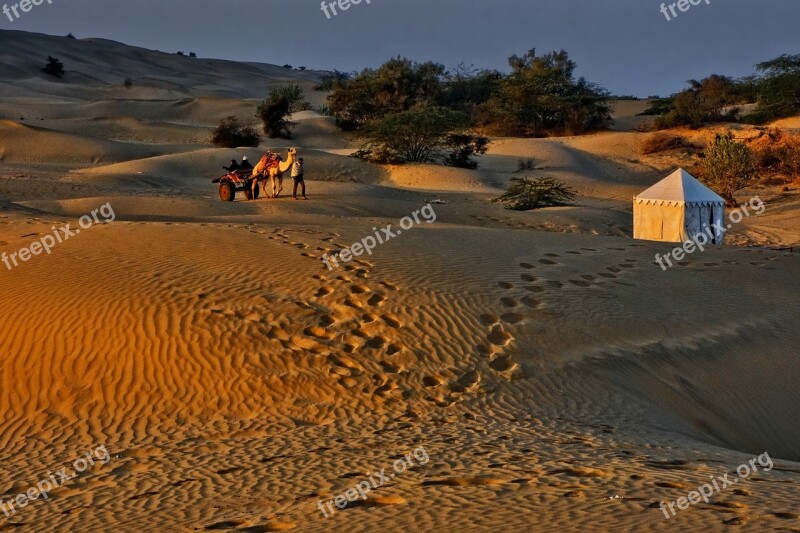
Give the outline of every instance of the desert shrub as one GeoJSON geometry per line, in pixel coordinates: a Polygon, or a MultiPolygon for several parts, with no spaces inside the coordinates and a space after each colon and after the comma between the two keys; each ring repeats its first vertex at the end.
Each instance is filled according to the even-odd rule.
{"type": "Polygon", "coordinates": [[[779,182],[800,179],[800,137],[786,134],[778,130],[772,130],[764,133],[749,146],[753,151],[756,169],[760,175],[773,177],[779,182]]]}
{"type": "Polygon", "coordinates": [[[519,172],[530,171],[535,169],[535,159],[531,158],[520,158],[517,162],[517,171],[519,172]]]}
{"type": "Polygon", "coordinates": [[[445,165],[455,167],[475,170],[478,166],[478,161],[474,159],[474,155],[482,155],[487,152],[490,141],[487,137],[480,136],[462,132],[448,134],[445,141],[445,146],[448,152],[445,156],[443,161],[445,165]]]}
{"type": "Polygon", "coordinates": [[[292,85],[281,85],[269,91],[267,99],[285,97],[289,104],[289,110],[290,114],[300,111],[308,110],[311,108],[311,104],[305,99],[305,94],[302,88],[298,84],[292,85]]]}
{"type": "Polygon", "coordinates": [[[351,79],[350,74],[335,70],[332,72],[323,74],[320,83],[316,88],[316,90],[323,91],[329,91],[334,89],[339,84],[347,81],[351,79]]]}
{"type": "Polygon", "coordinates": [[[311,105],[305,99],[303,89],[298,85],[284,85],[270,90],[267,96],[259,105],[255,115],[262,121],[264,132],[269,138],[290,138],[293,124],[289,119],[290,115],[298,111],[310,109],[311,105]]]}
{"type": "Polygon", "coordinates": [[[703,171],[702,175],[710,186],[730,205],[735,207],[739,205],[735,198],[735,193],[748,185],[755,178],[755,167],[752,151],[744,143],[736,141],[731,132],[724,135],[717,134],[713,143],[706,151],[705,156],[701,164],[703,171]]]}
{"type": "Polygon", "coordinates": [[[66,39],[67,38],[75,40],[76,39],[72,33],[70,33],[66,35],[66,39]]]}
{"type": "Polygon", "coordinates": [[[261,141],[261,137],[254,128],[242,125],[234,115],[221,120],[214,132],[212,138],[212,144],[218,147],[230,148],[243,147],[255,147],[259,145],[261,141]]]}
{"type": "Polygon", "coordinates": [[[677,135],[662,133],[655,133],[643,141],[642,146],[642,153],[646,155],[653,154],[678,149],[690,148],[695,147],[688,140],[681,136],[677,135]]]}
{"type": "Polygon", "coordinates": [[[43,72],[49,75],[61,78],[64,74],[64,67],[62,62],[58,59],[52,56],[48,56],[47,63],[42,69],[43,72]]]}
{"type": "Polygon", "coordinates": [[[127,89],[131,89],[133,85],[133,80],[129,77],[124,80],[124,87],[127,89]]]}
{"type": "Polygon", "coordinates": [[[654,122],[656,129],[664,129],[682,126],[701,128],[705,123],[735,120],[736,110],[724,112],[725,108],[742,102],[743,98],[739,86],[735,80],[725,76],[712,75],[700,81],[689,80],[689,88],[672,96],[668,99],[664,99],[653,102],[643,114],[657,114],[658,116],[654,122]]]}
{"type": "Polygon", "coordinates": [[[358,132],[357,137],[362,140],[364,154],[372,154],[368,159],[378,162],[430,162],[436,160],[444,149],[452,142],[451,133],[458,131],[466,124],[466,117],[459,113],[434,106],[421,106],[410,110],[388,115],[371,123],[358,132]]]}
{"type": "Polygon", "coordinates": [[[523,178],[512,178],[505,194],[492,201],[504,203],[507,209],[523,211],[546,207],[568,205],[573,201],[576,195],[576,191],[555,178],[545,177],[533,179],[527,177],[523,178]]]}

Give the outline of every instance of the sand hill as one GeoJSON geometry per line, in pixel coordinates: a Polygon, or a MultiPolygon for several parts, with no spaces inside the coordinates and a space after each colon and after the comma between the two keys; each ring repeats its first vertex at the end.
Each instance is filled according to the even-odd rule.
{"type": "Polygon", "coordinates": [[[5,472],[0,498],[5,503],[98,446],[106,446],[110,456],[3,519],[0,529],[43,531],[407,531],[655,531],[673,529],[788,531],[799,530],[800,452],[798,368],[800,271],[795,247],[800,241],[796,190],[753,189],[767,204],[765,215],[747,219],[731,231],[734,246],[714,247],[664,272],[652,260],[672,245],[631,240],[631,198],[682,163],[684,154],[640,155],[645,134],[634,131],[643,103],[619,105],[616,130],[577,138],[496,139],[476,172],[423,164],[381,168],[349,157],[357,146],[314,110],[298,114],[295,138],[245,150],[220,150],[207,143],[214,124],[229,114],[251,121],[258,98],[277,83],[300,83],[314,103],[322,103],[317,74],[266,65],[180,57],[97,39],[77,40],[2,30],[0,44],[0,251],[11,254],[107,204],[114,220],[94,225],[10,270],[1,264],[0,460],[5,472]],[[229,159],[296,147],[306,160],[309,202],[280,198],[222,203],[212,182],[229,159]],[[579,190],[577,205],[518,214],[491,203],[525,157],[536,161],[529,175],[553,175],[579,190]],[[360,258],[328,271],[321,260],[432,202],[437,220],[419,224],[360,258]],[[666,520],[658,502],[675,501],[766,451],[773,464],[666,520]],[[319,506],[384,470],[388,479],[326,518],[319,506]],[[38,71],[47,55],[59,56],[68,72],[63,80],[48,79],[38,71]]]}

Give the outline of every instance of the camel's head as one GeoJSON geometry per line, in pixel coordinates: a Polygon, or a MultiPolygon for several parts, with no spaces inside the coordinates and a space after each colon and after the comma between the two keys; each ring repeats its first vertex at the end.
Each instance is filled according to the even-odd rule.
{"type": "Polygon", "coordinates": [[[289,156],[296,156],[297,152],[297,149],[295,148],[290,148],[288,151],[289,156]]]}

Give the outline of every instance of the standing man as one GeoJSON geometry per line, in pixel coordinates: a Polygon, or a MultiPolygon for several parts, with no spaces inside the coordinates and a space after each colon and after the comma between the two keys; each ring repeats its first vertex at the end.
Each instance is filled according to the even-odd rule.
{"type": "Polygon", "coordinates": [[[298,185],[301,185],[301,192],[303,200],[307,200],[306,195],[306,189],[304,179],[304,167],[303,158],[299,158],[292,166],[291,175],[293,182],[293,196],[296,201],[297,199],[297,193],[298,185]]]}

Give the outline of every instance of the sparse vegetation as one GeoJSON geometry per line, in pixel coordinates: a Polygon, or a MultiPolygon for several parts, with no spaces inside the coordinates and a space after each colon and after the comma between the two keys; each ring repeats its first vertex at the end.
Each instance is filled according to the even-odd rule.
{"type": "Polygon", "coordinates": [[[255,147],[259,145],[261,141],[260,135],[254,128],[243,125],[235,116],[230,116],[220,121],[221,122],[213,132],[212,142],[215,146],[227,148],[248,147],[255,147]]]}
{"type": "Polygon", "coordinates": [[[62,78],[65,72],[63,63],[58,59],[52,56],[48,56],[47,63],[42,69],[43,72],[47,74],[52,76],[62,78]]]}
{"type": "Polygon", "coordinates": [[[564,50],[538,56],[535,50],[531,50],[521,57],[514,55],[508,61],[514,72],[500,80],[489,101],[480,106],[477,119],[478,125],[489,133],[510,136],[539,137],[554,134],[581,134],[592,130],[605,128],[610,122],[611,107],[608,92],[582,78],[574,78],[575,64],[564,50]]]}
{"type": "Polygon", "coordinates": [[[723,134],[717,134],[713,144],[709,147],[701,164],[702,174],[708,184],[730,205],[734,207],[739,206],[735,198],[735,193],[750,184],[755,176],[754,158],[751,150],[742,142],[736,141],[732,133],[723,134]]]}
{"type": "Polygon", "coordinates": [[[474,155],[484,155],[488,150],[490,140],[486,137],[475,135],[468,133],[449,133],[446,139],[445,145],[449,151],[443,159],[444,165],[449,166],[474,170],[478,168],[478,161],[474,159],[474,155]]]}
{"type": "Polygon", "coordinates": [[[127,89],[131,89],[133,85],[133,80],[129,77],[124,80],[124,87],[127,89]]]}
{"type": "Polygon", "coordinates": [[[661,133],[655,133],[643,141],[642,146],[642,153],[646,155],[664,152],[679,149],[691,149],[695,146],[682,136],[673,134],[661,133]]]}
{"type": "Polygon", "coordinates": [[[762,183],[769,180],[773,183],[783,184],[791,181],[800,179],[800,137],[788,134],[779,130],[771,130],[763,133],[749,144],[754,155],[755,165],[758,172],[762,177],[762,183]]]}
{"type": "Polygon", "coordinates": [[[265,134],[271,138],[290,138],[293,124],[289,119],[292,114],[298,111],[310,109],[310,104],[305,99],[303,89],[298,85],[285,85],[270,90],[267,96],[257,108],[256,116],[261,119],[265,134]]]}
{"type": "Polygon", "coordinates": [[[530,171],[535,169],[535,159],[531,158],[520,158],[517,163],[517,171],[519,172],[530,171]]]}
{"type": "Polygon", "coordinates": [[[452,140],[449,136],[452,132],[461,128],[465,123],[465,116],[443,108],[420,106],[410,110],[391,114],[373,122],[358,132],[358,136],[365,144],[360,156],[371,161],[380,163],[433,162],[439,154],[452,140]]]}
{"type": "Polygon", "coordinates": [[[523,178],[512,178],[506,193],[493,201],[504,203],[507,209],[523,211],[546,207],[569,205],[576,196],[576,191],[555,178],[545,177],[533,179],[527,177],[523,178]]]}

